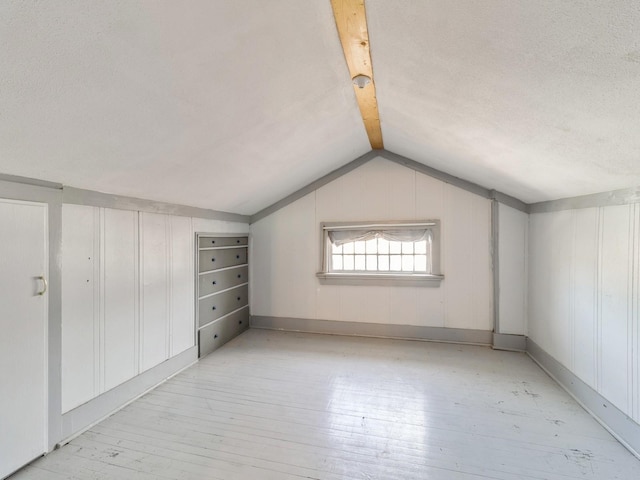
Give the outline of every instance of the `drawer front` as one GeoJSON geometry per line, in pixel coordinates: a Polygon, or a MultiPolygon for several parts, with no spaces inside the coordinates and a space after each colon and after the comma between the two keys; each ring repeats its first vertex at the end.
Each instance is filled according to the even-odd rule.
{"type": "Polygon", "coordinates": [[[244,266],[231,269],[208,273],[203,275],[199,276],[199,296],[204,296],[222,290],[248,282],[248,266],[244,266]]]}
{"type": "Polygon", "coordinates": [[[247,263],[247,248],[230,248],[232,249],[210,250],[199,251],[199,272],[203,272],[247,263]]]}
{"type": "Polygon", "coordinates": [[[248,245],[248,237],[199,237],[199,248],[217,247],[230,246],[235,246],[248,245]]]}
{"type": "Polygon", "coordinates": [[[235,310],[248,304],[248,286],[244,285],[222,293],[216,294],[206,298],[199,300],[199,327],[203,326],[235,310]]]}
{"type": "Polygon", "coordinates": [[[249,309],[246,308],[225,318],[216,321],[199,330],[198,334],[199,348],[199,356],[201,357],[212,352],[230,340],[244,331],[249,327],[249,309]]]}

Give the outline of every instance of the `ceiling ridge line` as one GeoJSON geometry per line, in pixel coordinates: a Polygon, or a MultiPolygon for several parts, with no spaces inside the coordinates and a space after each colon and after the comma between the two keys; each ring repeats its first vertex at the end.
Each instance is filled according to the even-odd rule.
{"type": "Polygon", "coordinates": [[[487,199],[491,199],[528,214],[531,205],[502,192],[487,188],[439,170],[385,149],[380,150],[372,150],[297,190],[278,201],[250,216],[248,223],[252,224],[274,213],[310,193],[354,170],[375,158],[379,157],[426,175],[487,199]]]}

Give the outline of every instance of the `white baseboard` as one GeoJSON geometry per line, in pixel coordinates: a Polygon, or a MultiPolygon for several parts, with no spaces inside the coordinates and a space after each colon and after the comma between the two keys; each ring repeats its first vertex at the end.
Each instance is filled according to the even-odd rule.
{"type": "Polygon", "coordinates": [[[416,340],[485,345],[491,345],[492,339],[491,331],[406,325],[395,325],[359,322],[351,322],[283,317],[259,316],[252,315],[250,322],[252,328],[293,331],[299,332],[371,337],[416,340]]]}
{"type": "Polygon", "coordinates": [[[62,419],[62,436],[56,447],[63,445],[92,426],[121,409],[146,393],[193,364],[198,361],[197,345],[185,351],[91,400],[63,414],[62,419]]]}
{"type": "Polygon", "coordinates": [[[505,334],[493,333],[493,348],[497,350],[517,351],[524,352],[526,349],[526,336],[522,335],[505,334]]]}
{"type": "Polygon", "coordinates": [[[607,430],[634,455],[640,459],[640,425],[616,407],[609,401],[581,380],[533,341],[527,337],[526,353],[562,387],[590,414],[607,430]]]}

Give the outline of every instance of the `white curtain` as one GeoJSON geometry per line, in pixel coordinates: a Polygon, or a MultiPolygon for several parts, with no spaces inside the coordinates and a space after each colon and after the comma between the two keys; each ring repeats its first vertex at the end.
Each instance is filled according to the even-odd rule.
{"type": "Polygon", "coordinates": [[[415,229],[399,229],[377,230],[330,230],[328,233],[330,241],[336,246],[355,241],[364,241],[376,238],[381,238],[390,241],[413,242],[427,240],[428,245],[432,243],[432,232],[430,228],[419,228],[415,229]]]}

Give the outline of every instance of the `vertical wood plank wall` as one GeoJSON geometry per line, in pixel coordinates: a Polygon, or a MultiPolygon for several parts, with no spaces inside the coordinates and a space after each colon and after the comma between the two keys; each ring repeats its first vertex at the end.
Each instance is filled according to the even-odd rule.
{"type": "Polygon", "coordinates": [[[64,204],[63,209],[63,247],[62,268],[63,276],[62,325],[62,407],[63,414],[195,345],[194,302],[194,242],[196,231],[220,233],[248,231],[248,224],[97,207],[64,204]]]}
{"type": "Polygon", "coordinates": [[[491,330],[493,326],[491,255],[490,200],[478,196],[395,163],[377,158],[309,194],[252,225],[251,296],[252,314],[268,316],[491,330]],[[442,272],[446,276],[439,288],[384,286],[353,286],[321,285],[315,275],[320,265],[320,223],[325,221],[410,220],[411,219],[441,219],[442,272]]]}
{"type": "MultiPolygon", "coordinates": [[[[138,242],[137,213],[132,211],[104,209],[102,213],[101,238],[101,281],[102,291],[100,340],[102,392],[108,390],[131,378],[139,372],[138,311],[137,307],[138,297],[137,293],[138,273],[138,242]]],[[[63,339],[64,337],[64,320],[65,304],[63,300],[63,339]]],[[[62,288],[74,288],[70,284],[62,288]]],[[[65,251],[63,243],[63,257],[65,251]]]]}
{"type": "Polygon", "coordinates": [[[503,204],[498,204],[499,227],[498,232],[498,251],[499,263],[498,267],[499,289],[499,299],[498,312],[499,316],[498,329],[496,333],[518,335],[525,335],[527,331],[527,253],[528,231],[528,214],[503,204]]]}
{"type": "Polygon", "coordinates": [[[633,204],[530,214],[529,266],[529,337],[595,390],[640,424],[640,351],[639,315],[640,293],[639,285],[640,263],[640,204],[633,204]]]}

